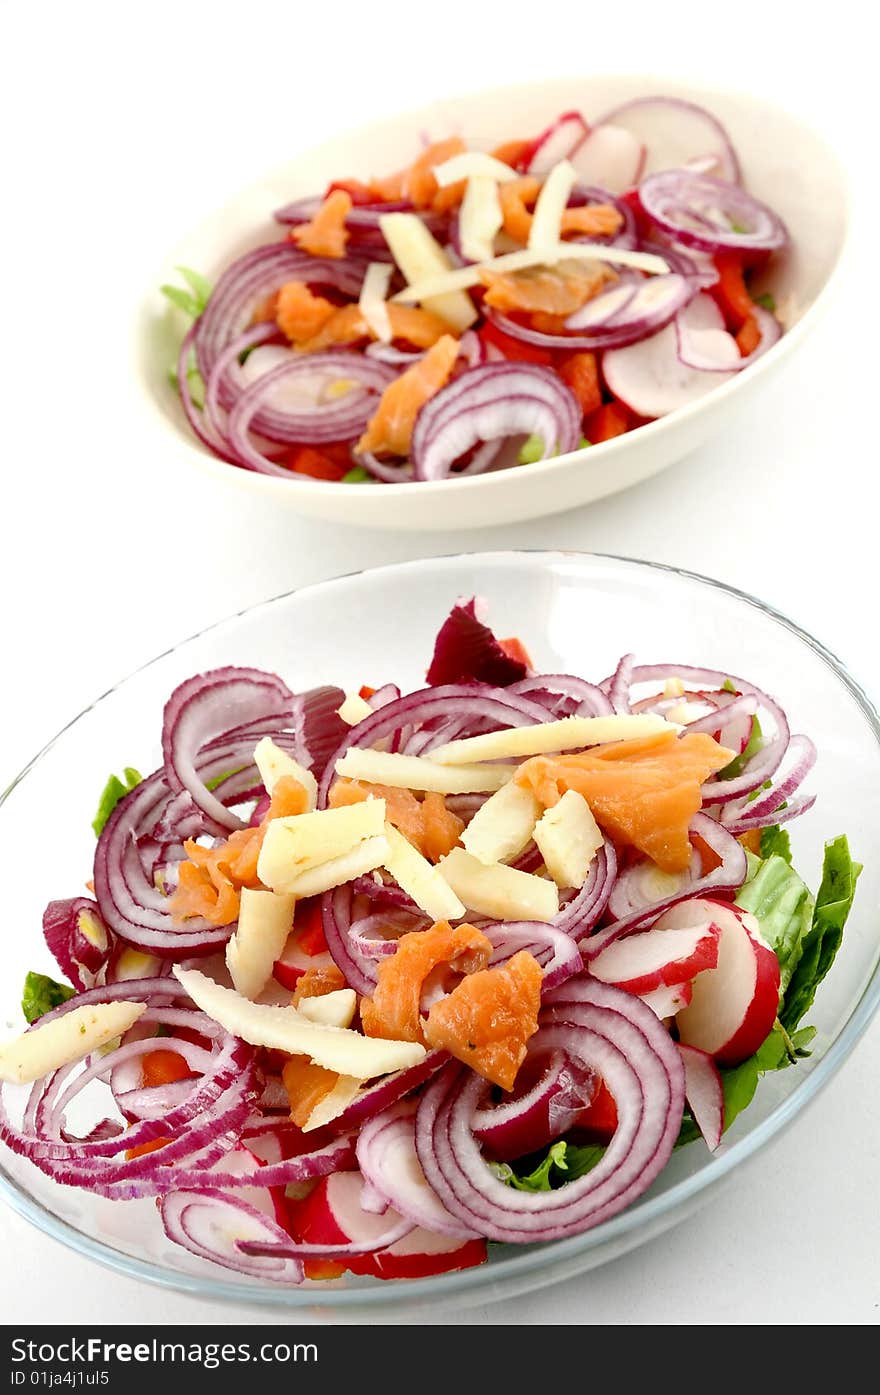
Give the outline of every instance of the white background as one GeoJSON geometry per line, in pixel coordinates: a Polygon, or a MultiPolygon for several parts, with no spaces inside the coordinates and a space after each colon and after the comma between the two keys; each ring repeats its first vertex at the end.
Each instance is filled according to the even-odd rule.
{"type": "MultiPolygon", "coordinates": [[[[875,51],[857,3],[818,8],[772,4],[519,3],[484,0],[171,4],[0,4],[0,277],[3,493],[0,580],[4,682],[0,686],[0,789],[60,725],[118,677],[208,622],[293,586],[380,562],[464,550],[564,546],[673,562],[745,588],[786,611],[840,654],[876,698],[880,691],[877,633],[877,332],[875,51]],[[728,434],[643,486],[584,510],[499,530],[445,534],[370,533],[264,515],[238,491],[213,487],[155,442],[128,376],[125,348],[135,306],[169,246],[230,192],[328,134],[430,99],[499,82],[605,69],[674,75],[754,91],[788,106],[824,131],[851,168],[858,213],[849,266],[835,303],[808,343],[728,434]]],[[[875,1324],[880,1310],[880,1108],[880,1023],[875,1023],[833,1083],[792,1127],[702,1211],[664,1237],[576,1281],[487,1308],[471,1307],[454,1321],[530,1324],[875,1324]]],[[[125,1280],[61,1248],[5,1208],[0,1210],[0,1310],[6,1323],[272,1322],[271,1310],[227,1308],[125,1280]]],[[[63,837],[63,797],[53,812],[52,836],[63,837]]],[[[35,926],[4,925],[3,934],[35,936],[35,926]]],[[[511,113],[500,128],[518,134],[511,113]]]]}

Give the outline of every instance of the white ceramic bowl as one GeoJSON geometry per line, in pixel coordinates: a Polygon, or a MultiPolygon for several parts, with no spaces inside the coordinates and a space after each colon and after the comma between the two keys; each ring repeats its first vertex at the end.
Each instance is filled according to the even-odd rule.
{"type": "Polygon", "coordinates": [[[849,201],[845,175],[835,155],[816,132],[773,103],[751,96],[653,76],[615,75],[568,78],[490,90],[437,103],[333,138],[239,192],[181,241],[158,268],[136,318],[135,367],[148,411],[166,428],[167,448],[204,470],[208,479],[227,480],[266,500],[266,507],[358,525],[416,530],[482,527],[557,513],[624,489],[662,470],[729,426],[748,401],[788,359],[816,323],[841,262],[847,235],[849,201]],[[280,234],[271,211],[290,200],[319,191],[334,177],[368,177],[411,161],[418,131],[436,138],[457,132],[472,140],[499,141],[539,130],[565,109],[580,108],[589,119],[632,97],[654,93],[686,98],[706,106],[726,127],[741,159],[746,188],[780,213],[791,231],[791,249],[774,260],[770,284],[784,318],[787,333],[754,364],[695,403],[614,440],[525,467],[451,480],[375,487],[277,479],[233,467],[214,457],[192,434],[167,375],[182,334],[179,313],[169,307],[157,289],[181,264],[195,267],[214,280],[234,258],[280,234]]]}

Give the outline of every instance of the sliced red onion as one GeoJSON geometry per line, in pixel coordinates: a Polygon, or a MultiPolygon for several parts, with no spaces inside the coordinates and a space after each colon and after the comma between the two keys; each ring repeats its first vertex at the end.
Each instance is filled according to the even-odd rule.
{"type": "Polygon", "coordinates": [[[75,988],[81,990],[93,987],[98,976],[109,960],[114,944],[114,938],[105,925],[96,902],[86,897],[50,901],[43,914],[43,932],[46,943],[64,975],[75,988]]]}
{"type": "Polygon", "coordinates": [[[415,1229],[413,1223],[399,1216],[391,1210],[378,1217],[369,1212],[362,1212],[364,1219],[382,1221],[382,1225],[361,1227],[372,1232],[362,1240],[336,1244],[311,1244],[293,1240],[288,1236],[280,1243],[261,1240],[239,1241],[239,1247],[244,1255],[295,1259],[310,1258],[344,1259],[361,1255],[371,1255],[388,1248],[415,1229]]]}
{"type": "Polygon", "coordinates": [[[781,219],[770,207],[748,194],[739,186],[720,179],[679,169],[669,169],[644,177],[639,187],[639,200],[646,214],[670,236],[686,246],[713,253],[719,250],[772,250],[784,246],[788,240],[788,233],[781,219]]]}
{"type": "Polygon", "coordinates": [[[620,314],[627,310],[642,283],[641,278],[634,275],[625,279],[621,277],[619,282],[590,300],[566,319],[565,325],[567,330],[592,330],[606,327],[620,314]]]}
{"type": "Polygon", "coordinates": [[[633,996],[581,977],[573,999],[565,986],[549,996],[542,1016],[547,1023],[533,1039],[533,1049],[564,1050],[584,1069],[596,1071],[615,1098],[619,1126],[600,1161],[590,1172],[558,1189],[535,1193],[513,1189],[496,1177],[484,1161],[474,1132],[473,1117],[485,1094],[485,1082],[462,1066],[450,1065],[424,1091],[417,1114],[416,1147],[426,1178],[449,1211],[490,1239],[519,1243],[579,1234],[620,1212],[643,1192],[666,1165],[679,1132],[684,1106],[684,1073],[676,1045],[650,1008],[633,996]]]}
{"type": "Polygon", "coordinates": [[[218,1191],[173,1191],[159,1200],[159,1213],[168,1238],[196,1256],[249,1276],[283,1284],[300,1284],[304,1276],[302,1265],[294,1258],[244,1253],[240,1246],[244,1240],[283,1247],[291,1238],[278,1224],[251,1204],[239,1198],[234,1199],[218,1191]]]}
{"type": "Polygon", "coordinates": [[[689,867],[684,872],[674,873],[663,872],[650,858],[642,858],[632,863],[620,872],[613,884],[607,908],[614,921],[621,921],[638,912],[650,910],[667,895],[678,892],[691,895],[694,884],[702,877],[702,862],[699,852],[693,849],[689,867]]]}
{"type": "Polygon", "coordinates": [[[554,925],[537,922],[488,922],[480,926],[495,947],[490,963],[495,964],[505,962],[522,949],[530,952],[543,969],[542,990],[554,987],[582,970],[583,962],[578,945],[570,934],[554,925]]]}
{"type": "Polygon", "coordinates": [[[538,136],[534,144],[527,169],[528,175],[543,178],[558,162],[571,158],[589,135],[589,126],[579,111],[569,111],[562,114],[538,136]]]}
{"type": "MultiPolygon", "coordinates": [[[[246,386],[239,361],[242,354],[268,344],[280,336],[275,324],[261,323],[251,327],[235,338],[218,354],[205,385],[205,396],[203,419],[209,424],[217,439],[223,443],[223,451],[236,463],[241,465],[245,463],[229,441],[228,432],[228,421],[221,402],[221,391],[226,384],[225,401],[229,406],[246,386]]],[[[289,351],[280,347],[275,352],[287,356],[289,351]]]]}
{"type": "MultiPolygon", "coordinates": [[[[535,1082],[525,1089],[519,1088],[519,1078],[526,1071],[521,1067],[512,1096],[490,1107],[487,1096],[475,1109],[471,1119],[474,1135],[495,1161],[511,1161],[537,1151],[564,1134],[574,1122],[579,1112],[589,1105],[596,1092],[598,1080],[594,1072],[575,1062],[564,1051],[555,1051],[544,1058],[544,1067],[535,1082]]],[[[535,1052],[530,1052],[527,1062],[536,1060],[535,1052]]]]}
{"type": "Polygon", "coordinates": [[[394,344],[387,344],[380,341],[373,341],[365,347],[364,351],[367,356],[387,365],[397,368],[404,369],[423,359],[425,351],[421,350],[416,351],[397,348],[394,344]]]}
{"type": "Polygon", "coordinates": [[[724,825],[730,833],[738,837],[742,834],[767,827],[786,823],[810,810],[816,802],[816,795],[801,797],[788,803],[784,808],[765,813],[759,816],[732,818],[724,825]]]}
{"type": "Polygon", "coordinates": [[[793,735],[788,745],[786,756],[798,756],[785,778],[778,780],[770,790],[745,804],[740,804],[733,819],[728,816],[733,811],[730,805],[724,806],[723,821],[727,826],[743,817],[750,823],[781,811],[780,806],[794,794],[815,764],[817,757],[816,745],[805,735],[793,735]]]}
{"type": "Polygon", "coordinates": [[[163,717],[162,746],[168,781],[175,790],[188,791],[196,805],[224,829],[240,829],[244,822],[206,787],[196,768],[196,760],[203,748],[235,728],[258,721],[270,720],[280,725],[292,715],[294,696],[277,675],[254,669],[226,667],[195,676],[178,686],[166,704],[163,717]]]}
{"type": "Polygon", "coordinates": [[[561,674],[535,674],[519,680],[510,686],[509,691],[519,694],[527,695],[533,699],[543,699],[545,693],[552,699],[559,697],[571,699],[574,704],[571,715],[612,715],[614,711],[612,704],[599,686],[588,682],[573,675],[561,674]]]}
{"type": "Polygon", "coordinates": [[[383,482],[393,484],[413,482],[413,474],[408,461],[400,461],[394,464],[378,459],[372,452],[362,451],[352,455],[365,469],[377,479],[383,482]]]}
{"type": "Polygon", "coordinates": [[[432,1050],[417,1065],[386,1076],[378,1081],[365,1085],[359,1094],[333,1122],[334,1129],[351,1129],[374,1117],[421,1087],[450,1060],[446,1051],[432,1050]]]}
{"type": "Polygon", "coordinates": [[[469,1239],[478,1233],[465,1227],[447,1211],[426,1181],[415,1148],[415,1121],[417,1101],[407,1099],[392,1106],[364,1123],[359,1132],[356,1148],[357,1165],[367,1182],[399,1214],[416,1225],[436,1233],[469,1239]]]}
{"type": "Polygon", "coordinates": [[[438,392],[420,410],[412,436],[411,457],[417,479],[445,479],[456,461],[479,442],[504,439],[521,434],[540,436],[544,443],[543,458],[576,449],[580,441],[581,410],[570,388],[551,370],[540,365],[507,361],[487,364],[467,371],[438,392]]]}
{"type": "Polygon", "coordinates": [[[196,436],[209,450],[227,463],[234,465],[240,464],[237,456],[233,453],[224,433],[220,433],[206,423],[204,412],[197,407],[192,397],[189,382],[189,369],[191,353],[194,347],[200,321],[195,321],[181,342],[176,369],[176,376],[179,394],[185,415],[196,436]]]}
{"type": "Polygon", "coordinates": [[[694,881],[689,881],[671,893],[618,919],[580,942],[580,947],[587,965],[606,945],[623,936],[651,924],[666,910],[684,900],[717,892],[738,890],[747,876],[747,860],[745,850],[732,833],[706,814],[698,813],[691,820],[690,831],[701,838],[722,861],[712,872],[694,881]]]}
{"type": "MultiPolygon", "coordinates": [[[[346,215],[345,224],[351,232],[379,231],[381,217],[391,213],[414,212],[414,205],[408,200],[403,200],[354,204],[346,215]]],[[[296,226],[312,220],[323,204],[324,198],[319,195],[296,200],[277,209],[272,217],[281,224],[296,226]]],[[[419,219],[434,233],[443,229],[444,217],[429,210],[418,210],[419,219]]]]}
{"type": "Polygon", "coordinates": [[[720,122],[708,111],[695,103],[675,97],[656,95],[631,100],[608,111],[595,123],[594,130],[610,125],[627,132],[644,147],[647,156],[638,178],[653,170],[668,170],[685,166],[695,159],[702,161],[710,155],[713,160],[713,172],[727,180],[737,182],[740,178],[739,162],[730,137],[720,122]]]}

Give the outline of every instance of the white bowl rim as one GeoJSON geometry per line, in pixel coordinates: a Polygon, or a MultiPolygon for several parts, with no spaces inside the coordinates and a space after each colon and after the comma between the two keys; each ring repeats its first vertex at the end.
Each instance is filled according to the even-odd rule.
{"type": "MultiPolygon", "coordinates": [[[[662,83],[688,90],[690,100],[702,95],[708,110],[712,96],[773,109],[790,117],[816,144],[824,147],[834,163],[842,197],[841,239],[834,262],[823,285],[797,322],[752,364],[702,397],[619,437],[528,465],[529,477],[549,480],[576,462],[595,461],[595,452],[620,454],[631,446],[634,434],[646,445],[681,424],[697,418],[740,391],[741,383],[751,383],[795,349],[811,331],[836,290],[850,249],[853,199],[850,175],[826,137],[808,120],[764,96],[758,97],[737,87],[697,84],[683,77],[618,71],[589,74],[570,73],[495,87],[488,93],[483,89],[471,89],[440,100],[468,102],[483,94],[499,98],[540,91],[575,80],[632,81],[660,84],[653,90],[662,91],[662,83]]],[[[290,486],[300,482],[228,465],[199,443],[184,420],[176,429],[163,412],[166,425],[185,446],[198,465],[223,478],[239,475],[236,484],[263,492],[270,497],[290,498],[290,486]]],[[[444,499],[454,489],[467,498],[495,488],[508,472],[499,472],[431,481],[382,484],[382,496],[392,504],[401,494],[410,495],[417,482],[420,496],[427,504],[439,489],[444,499]]],[[[361,484],[314,480],[305,485],[315,498],[351,497],[351,491],[362,488],[361,484]]],[[[271,178],[277,171],[267,171],[228,199],[227,204],[271,178]]],[[[417,108],[384,119],[408,122],[417,108]]],[[[147,305],[154,295],[143,302],[137,324],[143,328],[147,305]]],[[[356,127],[338,134],[335,139],[359,133],[356,127]]]]}
{"type": "MultiPolygon", "coordinates": [[[[809,1076],[758,1125],[721,1156],[713,1157],[701,1170],[658,1195],[581,1234],[539,1246],[529,1246],[486,1265],[421,1279],[379,1281],[373,1286],[343,1288],[259,1286],[205,1276],[192,1276],[123,1253],[87,1236],[36,1203],[0,1162],[0,1194],[13,1210],[71,1250],[114,1271],[165,1288],[224,1301],[275,1307],[381,1308],[420,1299],[459,1301],[466,1295],[483,1293],[483,1301],[492,1301],[491,1286],[507,1278],[525,1279],[551,1264],[620,1241],[622,1250],[639,1245],[638,1231],[664,1219],[670,1225],[690,1207],[701,1204],[726,1181],[736,1166],[753,1158],[828,1084],[867,1030],[880,1006],[880,959],[844,1026],[809,1076]]],[[[629,568],[667,573],[742,601],[783,626],[829,667],[857,704],[880,745],[880,713],[865,690],[835,653],[779,609],[743,590],[706,575],[669,564],[618,554],[564,549],[512,548],[477,552],[461,552],[355,570],[283,592],[228,615],[177,642],[125,676],[68,722],[32,759],[0,795],[0,808],[25,776],[75,724],[127,682],[177,650],[238,619],[294,597],[305,597],[363,576],[401,576],[423,566],[488,563],[517,565],[536,559],[552,564],[568,559],[611,562],[629,568]]],[[[551,1272],[544,1282],[554,1282],[551,1272]]]]}

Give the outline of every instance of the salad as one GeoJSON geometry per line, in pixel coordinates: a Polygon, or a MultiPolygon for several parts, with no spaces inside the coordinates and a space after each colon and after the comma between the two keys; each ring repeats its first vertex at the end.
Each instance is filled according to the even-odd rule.
{"type": "Polygon", "coordinates": [[[347,693],[331,684],[296,694],[274,673],[232,666],[192,676],[169,696],[162,719],[162,766],[145,777],[131,767],[108,781],[95,818],[95,863],[84,889],[47,905],[42,929],[61,976],[29,973],[21,1002],[29,1028],[0,1047],[0,1139],[55,1181],[120,1201],[152,1196],[167,1237],[199,1258],[269,1283],[297,1284],[353,1274],[399,1280],[482,1264],[493,1241],[518,1245],[580,1234],[633,1205],[682,1146],[715,1150],[768,1071],[796,1067],[810,1045],[809,1007],[838,950],[860,872],[842,835],[827,841],[820,886],[813,893],[793,866],[786,824],[814,806],[803,786],[817,755],[809,736],[791,733],[783,707],[749,680],[688,664],[640,664],[627,654],[604,681],[536,672],[521,639],[497,639],[474,600],[458,600],[438,632],[422,689],[404,693],[391,682],[347,693]]]}
{"type": "Polygon", "coordinates": [[[788,232],[777,213],[745,191],[733,143],[711,112],[687,102],[659,95],[631,101],[589,123],[579,112],[564,112],[544,131],[491,148],[457,135],[424,145],[407,168],[358,180],[342,169],[324,191],[273,211],[279,235],[228,264],[213,289],[199,272],[180,267],[185,283],[161,288],[190,320],[172,376],[191,429],[207,448],[227,463],[285,479],[377,483],[441,480],[527,464],[609,440],[697,400],[756,361],[783,333],[772,295],[752,289],[770,259],[788,246],[788,232]]]}

